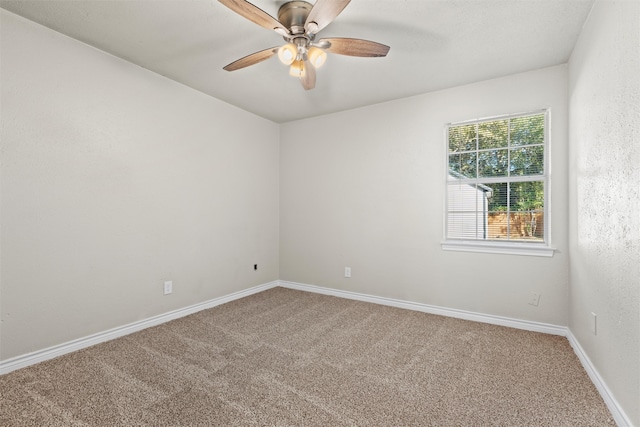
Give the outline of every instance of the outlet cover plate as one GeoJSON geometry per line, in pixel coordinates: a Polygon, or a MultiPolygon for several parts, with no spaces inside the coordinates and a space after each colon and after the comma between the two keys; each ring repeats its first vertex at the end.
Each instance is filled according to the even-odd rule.
{"type": "Polygon", "coordinates": [[[539,304],[540,299],[540,295],[539,293],[531,292],[531,294],[530,299],[528,304],[537,307],[539,304]]]}
{"type": "Polygon", "coordinates": [[[164,284],[164,295],[167,295],[172,293],[172,281],[165,281],[164,284]]]}

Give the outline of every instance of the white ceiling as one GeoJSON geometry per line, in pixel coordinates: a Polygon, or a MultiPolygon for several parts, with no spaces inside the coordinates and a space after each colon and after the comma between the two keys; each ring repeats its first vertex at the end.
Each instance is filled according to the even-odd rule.
{"type": "MultiPolygon", "coordinates": [[[[316,88],[307,92],[275,57],[250,67],[232,72],[222,70],[223,66],[250,53],[282,44],[282,37],[241,17],[215,0],[141,0],[107,1],[32,0],[14,1],[0,0],[1,7],[243,109],[279,123],[348,109],[563,63],[567,62],[594,0],[353,0],[333,23],[320,32],[319,37],[350,37],[367,39],[392,46],[386,58],[364,58],[330,55],[325,66],[318,70],[316,88]]],[[[282,0],[253,0],[254,4],[275,17],[282,0]]]]}

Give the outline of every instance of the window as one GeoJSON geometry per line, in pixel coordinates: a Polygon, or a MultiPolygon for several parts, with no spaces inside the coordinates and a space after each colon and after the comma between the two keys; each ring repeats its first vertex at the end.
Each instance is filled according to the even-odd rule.
{"type": "Polygon", "coordinates": [[[548,246],[548,174],[545,156],[548,144],[548,111],[536,112],[447,125],[447,160],[445,240],[443,249],[526,254],[550,256],[554,253],[548,246]]]}

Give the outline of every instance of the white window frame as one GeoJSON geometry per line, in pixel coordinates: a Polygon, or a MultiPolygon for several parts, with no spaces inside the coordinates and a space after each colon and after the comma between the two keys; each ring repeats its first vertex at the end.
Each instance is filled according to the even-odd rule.
{"type": "MultiPolygon", "coordinates": [[[[551,228],[550,183],[551,179],[550,168],[550,108],[545,109],[469,120],[445,124],[445,176],[443,241],[441,243],[442,249],[448,251],[456,251],[519,255],[553,257],[555,250],[551,245],[551,228]],[[545,122],[544,135],[544,157],[543,161],[544,173],[540,176],[531,177],[531,180],[543,180],[544,190],[544,242],[505,241],[474,239],[452,239],[447,237],[448,219],[449,165],[449,140],[448,135],[450,127],[455,126],[501,120],[533,115],[544,113],[545,122]]],[[[483,181],[495,181],[504,177],[483,179],[483,181]]]]}

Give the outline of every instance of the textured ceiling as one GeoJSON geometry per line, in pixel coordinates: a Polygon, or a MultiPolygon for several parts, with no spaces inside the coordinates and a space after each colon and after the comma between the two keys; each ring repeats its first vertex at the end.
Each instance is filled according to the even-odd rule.
{"type": "MultiPolygon", "coordinates": [[[[325,66],[318,70],[316,88],[307,92],[275,57],[250,67],[232,72],[222,70],[223,66],[245,55],[284,43],[280,36],[239,16],[215,0],[33,1],[0,1],[1,7],[205,93],[276,122],[284,122],[343,110],[549,66],[566,63],[594,0],[353,0],[333,23],[320,32],[319,37],[352,37],[373,40],[392,47],[386,58],[360,58],[330,54],[325,66]]],[[[254,4],[275,17],[282,1],[255,0],[254,4]]]]}

